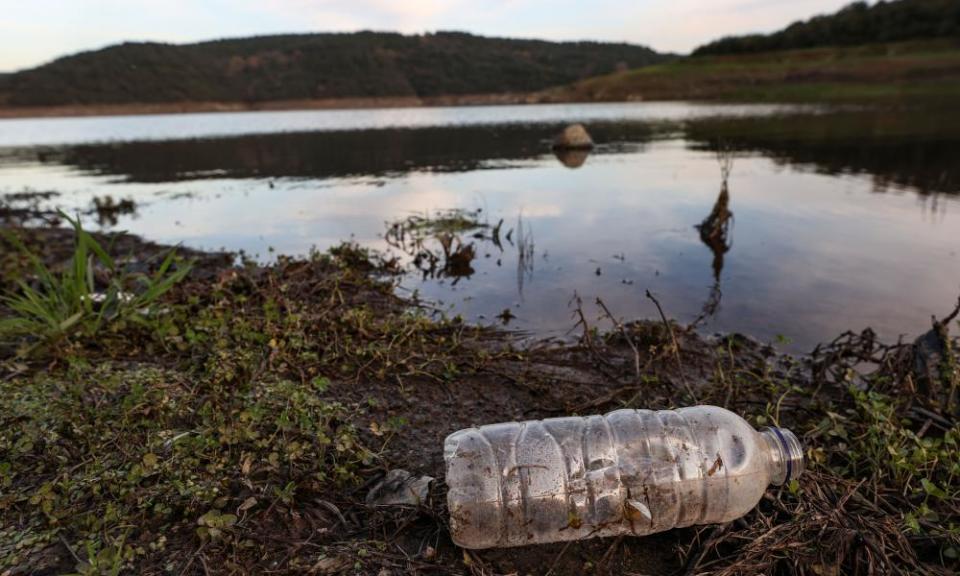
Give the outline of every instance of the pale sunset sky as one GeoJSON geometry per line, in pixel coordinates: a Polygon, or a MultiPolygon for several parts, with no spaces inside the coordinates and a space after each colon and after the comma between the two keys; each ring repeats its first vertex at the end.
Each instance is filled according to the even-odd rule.
{"type": "Polygon", "coordinates": [[[445,30],[465,31],[481,35],[562,40],[624,41],[649,46],[657,50],[684,53],[705,42],[725,35],[774,31],[794,21],[837,10],[851,0],[0,0],[0,71],[7,72],[35,66],[64,55],[126,41],[154,41],[180,43],[228,37],[285,33],[370,30],[418,33],[445,30]]]}

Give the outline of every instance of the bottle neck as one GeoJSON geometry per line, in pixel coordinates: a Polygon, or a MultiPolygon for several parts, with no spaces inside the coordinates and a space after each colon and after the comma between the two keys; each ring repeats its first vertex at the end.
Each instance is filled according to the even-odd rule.
{"type": "Polygon", "coordinates": [[[799,440],[792,432],[783,428],[767,427],[761,430],[761,434],[768,446],[770,481],[772,485],[783,485],[800,476],[805,469],[803,449],[799,440]]]}

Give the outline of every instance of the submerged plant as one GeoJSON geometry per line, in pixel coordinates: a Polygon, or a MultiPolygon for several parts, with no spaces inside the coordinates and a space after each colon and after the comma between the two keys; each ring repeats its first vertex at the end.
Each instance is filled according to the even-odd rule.
{"type": "Polygon", "coordinates": [[[21,279],[17,281],[17,288],[0,300],[13,313],[11,317],[0,320],[0,339],[31,337],[43,342],[56,341],[77,333],[92,336],[109,323],[118,319],[140,320],[150,316],[154,304],[168,291],[187,276],[192,266],[192,262],[180,263],[175,268],[176,250],[170,250],[154,274],[128,272],[121,269],[100,243],[89,233],[83,229],[81,222],[60,213],[74,228],[74,250],[68,266],[58,274],[53,271],[15,236],[4,233],[5,238],[20,250],[27,258],[37,281],[33,284],[21,279]],[[105,272],[105,286],[98,288],[95,272],[99,269],[105,272]]]}

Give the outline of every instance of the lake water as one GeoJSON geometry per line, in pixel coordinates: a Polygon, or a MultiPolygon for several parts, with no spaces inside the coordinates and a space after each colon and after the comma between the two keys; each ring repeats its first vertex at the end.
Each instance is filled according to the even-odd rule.
{"type": "Polygon", "coordinates": [[[669,315],[687,323],[701,316],[705,332],[742,332],[802,352],[845,331],[873,327],[887,340],[928,330],[931,315],[948,313],[960,292],[960,195],[960,121],[955,114],[782,107],[635,103],[613,104],[205,114],[95,118],[0,120],[0,195],[34,190],[59,192],[49,203],[87,213],[88,226],[127,230],[156,241],[209,249],[228,248],[268,261],[277,253],[302,254],[350,240],[396,254],[412,269],[401,286],[475,322],[501,324],[542,336],[564,336],[573,326],[571,299],[578,293],[593,320],[599,296],[614,314],[625,319],[657,317],[645,290],[655,293],[669,315]],[[555,156],[550,150],[550,138],[570,121],[585,121],[599,145],[590,155],[555,156]],[[696,228],[719,206],[733,214],[718,227],[696,228]],[[431,230],[417,216],[446,216],[449,226],[431,230]],[[724,166],[730,171],[723,195],[724,166]]]}

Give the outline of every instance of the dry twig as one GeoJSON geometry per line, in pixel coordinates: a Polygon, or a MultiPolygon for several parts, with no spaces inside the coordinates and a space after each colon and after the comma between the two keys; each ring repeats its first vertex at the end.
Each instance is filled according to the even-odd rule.
{"type": "Polygon", "coordinates": [[[635,379],[640,380],[641,376],[640,352],[637,346],[621,322],[614,317],[602,299],[598,297],[596,300],[597,305],[602,309],[606,317],[613,323],[614,327],[618,330],[633,352],[634,360],[635,379]]]}
{"type": "Polygon", "coordinates": [[[673,352],[677,363],[679,375],[685,389],[695,403],[697,397],[686,379],[680,354],[680,348],[672,325],[667,318],[660,303],[650,291],[646,290],[646,297],[654,303],[660,315],[662,322],[667,329],[671,338],[673,352]]]}

